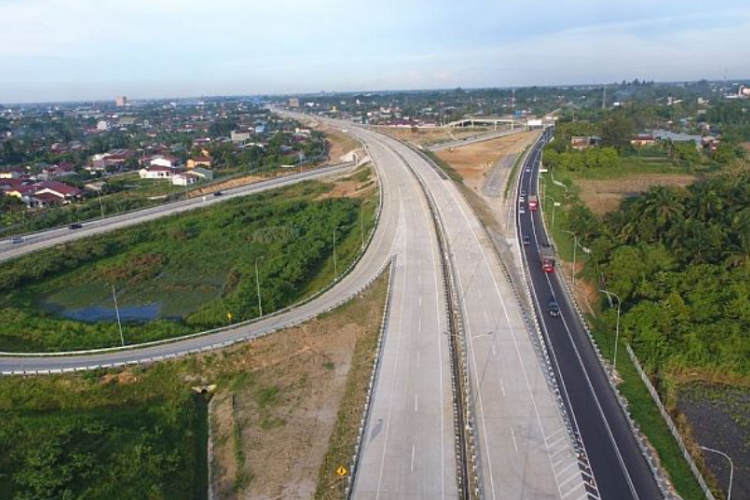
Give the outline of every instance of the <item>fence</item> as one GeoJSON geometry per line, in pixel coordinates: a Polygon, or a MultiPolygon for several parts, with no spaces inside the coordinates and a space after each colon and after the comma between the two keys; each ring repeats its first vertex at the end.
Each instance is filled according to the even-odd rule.
{"type": "Polygon", "coordinates": [[[626,347],[628,354],[643,382],[646,386],[654,402],[657,406],[662,416],[674,438],[677,442],[682,452],[683,456],[701,487],[707,499],[712,500],[717,500],[708,487],[706,482],[702,474],[695,463],[671,417],[664,406],[656,390],[652,384],[649,378],[644,371],[637,357],[629,344],[626,347]]]}

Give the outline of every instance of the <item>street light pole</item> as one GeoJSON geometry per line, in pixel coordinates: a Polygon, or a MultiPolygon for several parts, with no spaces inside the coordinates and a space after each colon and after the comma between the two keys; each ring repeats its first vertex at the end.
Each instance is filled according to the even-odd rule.
{"type": "Polygon", "coordinates": [[[574,239],[573,252],[573,269],[572,276],[573,282],[572,284],[575,291],[577,269],[576,265],[577,247],[578,246],[577,235],[571,231],[564,230],[562,231],[566,233],[572,235],[574,239]]]}
{"type": "Polygon", "coordinates": [[[259,313],[259,317],[263,317],[261,295],[259,277],[258,261],[264,257],[260,257],[255,259],[255,266],[256,282],[258,302],[259,313]]]}
{"type": "Polygon", "coordinates": [[[333,247],[334,269],[334,280],[338,275],[337,268],[337,264],[336,243],[336,232],[340,227],[338,226],[333,228],[333,247]]]}
{"type": "Polygon", "coordinates": [[[363,252],[365,248],[364,231],[364,220],[363,222],[364,206],[366,202],[364,200],[360,208],[360,226],[361,244],[361,248],[363,252]]]}
{"type": "Polygon", "coordinates": [[[123,331],[121,321],[119,310],[116,293],[115,286],[111,285],[113,297],[114,305],[115,305],[116,315],[119,331],[121,339],[121,343],[124,348],[125,345],[123,331]]]}
{"type": "Polygon", "coordinates": [[[613,375],[616,368],[618,347],[619,341],[620,324],[621,310],[621,301],[620,297],[616,294],[600,288],[600,292],[604,293],[611,297],[614,296],[618,301],[617,315],[616,326],[616,337],[614,349],[613,366],[611,371],[611,375],[613,375]]]}
{"type": "Polygon", "coordinates": [[[732,459],[725,453],[719,450],[699,445],[700,448],[706,451],[712,452],[722,456],[728,460],[730,465],[730,473],[728,489],[727,494],[727,500],[731,500],[731,497],[733,482],[734,467],[732,459]]]}

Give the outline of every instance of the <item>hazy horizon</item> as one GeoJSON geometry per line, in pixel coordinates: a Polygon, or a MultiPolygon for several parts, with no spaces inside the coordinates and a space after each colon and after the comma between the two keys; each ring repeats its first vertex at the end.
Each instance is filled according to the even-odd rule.
{"type": "Polygon", "coordinates": [[[163,0],[155,4],[142,0],[126,2],[79,0],[0,0],[0,18],[5,22],[0,37],[0,104],[110,100],[121,94],[136,100],[209,96],[421,90],[465,88],[590,85],[636,79],[660,81],[733,80],[750,76],[750,7],[736,7],[734,2],[719,0],[710,5],[686,5],[675,0],[666,0],[655,5],[646,0],[634,0],[624,5],[601,5],[594,0],[543,1],[530,5],[518,2],[502,6],[488,0],[471,0],[461,3],[415,0],[411,2],[350,0],[279,0],[272,5],[236,0],[218,0],[211,2],[163,0]]]}

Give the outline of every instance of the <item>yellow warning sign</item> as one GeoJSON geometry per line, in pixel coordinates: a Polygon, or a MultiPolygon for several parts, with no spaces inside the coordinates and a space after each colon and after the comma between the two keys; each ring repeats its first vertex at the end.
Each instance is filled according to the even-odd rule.
{"type": "Polygon", "coordinates": [[[336,469],[336,473],[340,476],[345,476],[348,472],[348,471],[344,466],[340,466],[336,469]]]}

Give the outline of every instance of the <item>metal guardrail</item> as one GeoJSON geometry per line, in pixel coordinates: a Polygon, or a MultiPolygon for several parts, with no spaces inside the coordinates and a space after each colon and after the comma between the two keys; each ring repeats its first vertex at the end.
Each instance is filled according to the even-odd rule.
{"type": "Polygon", "coordinates": [[[383,315],[379,331],[375,357],[366,396],[354,451],[350,464],[350,473],[347,479],[344,498],[350,499],[352,495],[361,457],[363,440],[370,414],[369,410],[372,402],[374,390],[379,375],[380,363],[382,358],[383,348],[383,341],[390,316],[392,297],[392,291],[395,275],[397,257],[394,255],[389,261],[390,269],[385,302],[383,308],[383,315]]]}
{"type": "Polygon", "coordinates": [[[394,152],[414,175],[427,200],[427,204],[436,229],[447,310],[447,323],[449,327],[449,338],[451,350],[451,378],[454,401],[453,407],[456,456],[456,468],[458,492],[461,499],[482,498],[479,455],[475,431],[476,427],[471,410],[474,402],[469,381],[466,356],[465,332],[459,297],[455,284],[454,266],[452,262],[452,253],[448,247],[444,224],[437,209],[437,205],[423,178],[401,154],[394,150],[394,152]]]}
{"type": "Polygon", "coordinates": [[[662,402],[656,390],[642,367],[640,362],[629,344],[627,344],[626,349],[631,360],[644,384],[647,388],[662,417],[669,428],[672,435],[677,442],[682,452],[683,456],[708,500],[717,500],[709,488],[706,481],[689,452],[679,431],[662,402]]]}

